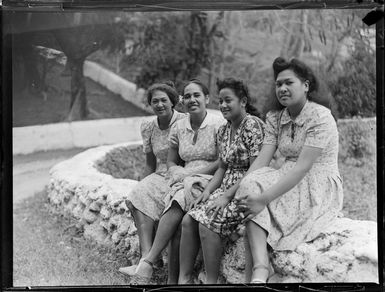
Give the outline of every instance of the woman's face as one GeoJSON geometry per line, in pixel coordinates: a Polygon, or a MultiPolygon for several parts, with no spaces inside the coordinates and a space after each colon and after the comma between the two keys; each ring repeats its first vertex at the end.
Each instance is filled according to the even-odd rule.
{"type": "Polygon", "coordinates": [[[245,99],[241,99],[237,96],[235,94],[233,90],[229,88],[224,88],[220,90],[219,95],[219,108],[222,113],[224,118],[230,121],[235,120],[240,117],[239,116],[243,114],[245,110],[246,103],[245,99]]]}
{"type": "Polygon", "coordinates": [[[169,116],[172,115],[172,109],[173,105],[170,99],[166,93],[162,91],[159,90],[155,90],[152,95],[151,102],[150,104],[155,114],[159,117],[169,116]]]}
{"type": "Polygon", "coordinates": [[[276,85],[275,89],[277,98],[280,103],[285,107],[291,107],[300,105],[305,102],[307,97],[307,93],[309,89],[309,85],[308,81],[302,82],[297,76],[290,68],[279,73],[276,80],[276,85]]]}
{"type": "Polygon", "coordinates": [[[188,112],[191,114],[195,114],[200,113],[206,111],[206,105],[208,104],[209,100],[208,96],[207,95],[205,96],[201,88],[198,84],[192,83],[191,83],[185,87],[183,95],[183,103],[186,110],[188,112]]]}

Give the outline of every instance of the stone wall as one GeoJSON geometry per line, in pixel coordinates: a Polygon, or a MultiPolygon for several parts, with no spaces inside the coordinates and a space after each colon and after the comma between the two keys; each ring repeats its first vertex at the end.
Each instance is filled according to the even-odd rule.
{"type": "MultiPolygon", "coordinates": [[[[103,146],[87,150],[66,161],[59,163],[50,170],[50,182],[48,188],[50,205],[53,210],[73,216],[79,220],[79,224],[84,228],[84,236],[103,244],[124,248],[130,261],[137,261],[139,249],[135,226],[124,202],[137,182],[131,178],[140,176],[144,159],[140,141],[109,146],[103,146]]],[[[272,261],[276,273],[269,282],[378,282],[377,259],[377,223],[369,221],[356,221],[345,218],[339,219],[313,242],[301,244],[294,252],[277,252],[272,255],[272,261]]],[[[222,262],[223,281],[229,283],[242,283],[244,276],[244,253],[242,237],[226,248],[225,255],[222,262]]]]}

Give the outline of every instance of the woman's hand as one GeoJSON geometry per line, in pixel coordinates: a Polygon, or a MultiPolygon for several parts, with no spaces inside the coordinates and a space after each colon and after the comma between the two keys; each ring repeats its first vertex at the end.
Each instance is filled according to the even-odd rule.
{"type": "Polygon", "coordinates": [[[240,195],[241,196],[236,196],[236,202],[239,211],[243,212],[244,216],[242,223],[244,223],[250,220],[261,212],[266,207],[266,203],[264,203],[260,196],[240,195]]]}
{"type": "Polygon", "coordinates": [[[226,206],[228,205],[231,200],[224,193],[223,195],[216,199],[207,209],[206,213],[208,216],[211,212],[212,213],[212,217],[214,218],[223,211],[226,206]]]}
{"type": "Polygon", "coordinates": [[[191,202],[190,209],[196,207],[199,203],[203,203],[203,202],[207,201],[210,195],[210,192],[205,190],[204,190],[200,196],[193,202],[192,203],[191,202]]]}

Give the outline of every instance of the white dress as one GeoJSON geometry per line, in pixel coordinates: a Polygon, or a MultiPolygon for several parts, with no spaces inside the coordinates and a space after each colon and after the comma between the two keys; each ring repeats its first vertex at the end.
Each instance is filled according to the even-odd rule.
{"type": "MultiPolygon", "coordinates": [[[[177,122],[173,126],[170,132],[169,139],[169,146],[178,149],[179,156],[185,163],[184,170],[188,171],[207,166],[218,159],[217,138],[217,133],[220,126],[226,123],[226,120],[222,117],[208,112],[199,129],[194,144],[194,137],[195,133],[190,124],[190,118],[184,119],[177,122]]],[[[187,200],[190,197],[185,195],[185,186],[183,182],[173,184],[165,199],[166,209],[163,211],[166,212],[174,201],[185,211],[188,211],[188,207],[191,202],[187,200]]],[[[206,183],[211,176],[206,176],[197,178],[202,184],[206,183]]]]}

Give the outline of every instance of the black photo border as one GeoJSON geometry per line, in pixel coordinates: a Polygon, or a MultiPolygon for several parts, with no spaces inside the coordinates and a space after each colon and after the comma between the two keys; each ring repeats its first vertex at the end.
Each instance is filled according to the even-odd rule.
{"type": "Polygon", "coordinates": [[[168,1],[156,0],[116,0],[112,1],[102,0],[89,0],[39,1],[4,0],[0,6],[1,12],[0,16],[2,28],[2,42],[0,51],[2,68],[1,81],[1,144],[0,148],[1,174],[0,220],[1,248],[1,291],[128,291],[214,291],[218,290],[229,291],[349,291],[381,291],[385,289],[383,276],[384,262],[383,251],[385,247],[384,238],[384,216],[385,207],[383,199],[384,195],[384,162],[384,119],[385,115],[384,100],[384,17],[376,23],[376,88],[377,164],[377,193],[378,275],[379,283],[290,283],[258,285],[229,284],[225,285],[181,285],[171,286],[167,285],[109,286],[69,286],[13,287],[13,237],[12,154],[12,41],[11,34],[3,29],[9,25],[5,22],[11,14],[19,11],[42,12],[67,11],[71,12],[93,10],[160,11],[213,10],[268,10],[311,9],[365,9],[369,11],[384,6],[384,0],[259,0],[223,1],[173,0],[168,1]]]}

